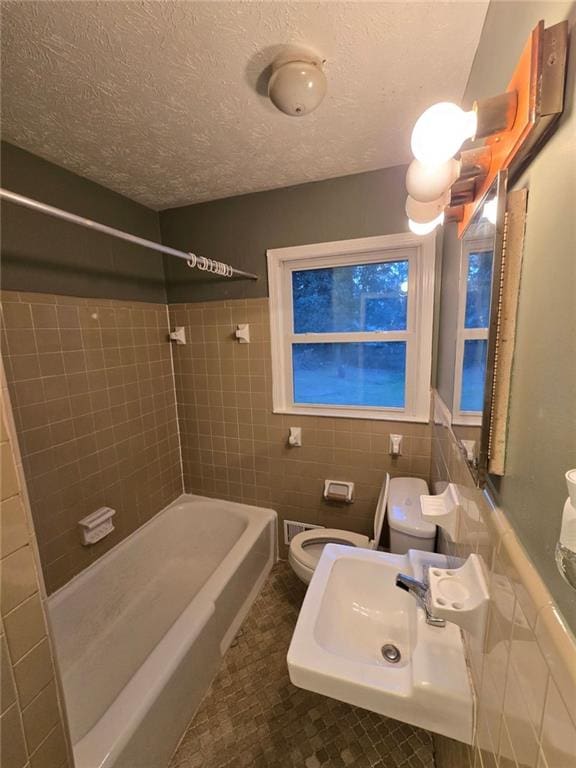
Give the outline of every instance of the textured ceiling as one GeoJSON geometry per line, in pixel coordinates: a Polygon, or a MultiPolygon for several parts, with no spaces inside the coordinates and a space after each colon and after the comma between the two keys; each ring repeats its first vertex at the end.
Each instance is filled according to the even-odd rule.
{"type": "Polygon", "coordinates": [[[425,106],[440,99],[461,100],[487,7],[487,2],[175,2],[171,0],[139,2],[38,2],[6,0],[2,2],[2,66],[3,138],[15,144],[153,208],[163,208],[395,165],[408,161],[410,127],[425,106]],[[318,110],[305,118],[291,118],[277,111],[265,96],[266,68],[285,43],[313,46],[327,61],[328,95],[318,110]]]}

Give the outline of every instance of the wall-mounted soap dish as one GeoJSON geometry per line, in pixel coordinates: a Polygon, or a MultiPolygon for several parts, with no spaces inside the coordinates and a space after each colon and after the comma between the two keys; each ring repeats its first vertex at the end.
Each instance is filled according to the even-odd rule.
{"type": "Polygon", "coordinates": [[[78,521],[81,537],[81,542],[84,546],[88,546],[97,542],[114,531],[113,517],[116,513],[114,509],[107,507],[101,507],[94,512],[86,516],[78,521]]]}
{"type": "Polygon", "coordinates": [[[437,495],[424,495],[420,496],[421,502],[422,516],[427,520],[441,527],[447,534],[452,541],[457,541],[458,534],[459,520],[462,504],[461,497],[455,484],[450,483],[443,492],[437,495]]]}

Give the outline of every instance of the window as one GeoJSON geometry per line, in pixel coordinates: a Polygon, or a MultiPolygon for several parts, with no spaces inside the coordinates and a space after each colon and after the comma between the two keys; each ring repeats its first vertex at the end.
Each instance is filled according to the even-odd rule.
{"type": "Polygon", "coordinates": [[[481,423],[483,407],[492,279],[493,253],[490,241],[468,242],[463,250],[461,269],[457,340],[456,345],[456,362],[454,396],[454,423],[477,425],[481,423]]]}
{"type": "Polygon", "coordinates": [[[271,250],[267,251],[270,290],[273,367],[274,412],[285,413],[428,421],[431,356],[434,259],[434,239],[404,234],[271,250]]]}

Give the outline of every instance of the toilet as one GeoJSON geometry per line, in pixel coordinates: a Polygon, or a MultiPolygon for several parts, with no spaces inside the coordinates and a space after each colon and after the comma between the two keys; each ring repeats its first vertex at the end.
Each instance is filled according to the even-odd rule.
{"type": "Polygon", "coordinates": [[[373,540],[367,536],[349,531],[328,528],[314,529],[299,533],[292,539],[289,549],[289,563],[296,574],[305,584],[309,583],[326,544],[332,543],[377,550],[387,509],[390,531],[390,552],[404,554],[410,549],[433,551],[435,542],[436,526],[421,517],[420,495],[429,493],[426,481],[416,478],[403,477],[391,479],[387,472],[379,497],[374,518],[373,540]]]}

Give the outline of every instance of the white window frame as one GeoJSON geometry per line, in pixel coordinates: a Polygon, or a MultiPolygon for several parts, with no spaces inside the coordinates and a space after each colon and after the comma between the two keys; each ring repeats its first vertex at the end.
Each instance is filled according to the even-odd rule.
{"type": "Polygon", "coordinates": [[[489,332],[489,327],[483,328],[465,328],[465,316],[467,296],[467,282],[470,253],[484,251],[493,250],[493,238],[483,238],[474,240],[467,240],[463,245],[459,281],[458,313],[457,326],[453,402],[453,414],[452,423],[461,426],[480,426],[482,422],[482,411],[464,411],[460,409],[462,382],[464,349],[466,340],[488,340],[489,332]]]}
{"type": "Polygon", "coordinates": [[[420,237],[409,233],[398,234],[267,250],[269,288],[273,385],[273,413],[422,422],[428,422],[430,414],[430,384],[431,376],[435,263],[435,236],[420,237]],[[406,331],[293,334],[292,271],[402,260],[409,260],[407,326],[406,331]],[[292,343],[356,341],[407,341],[405,408],[382,408],[371,406],[305,405],[293,403],[292,343]]]}

